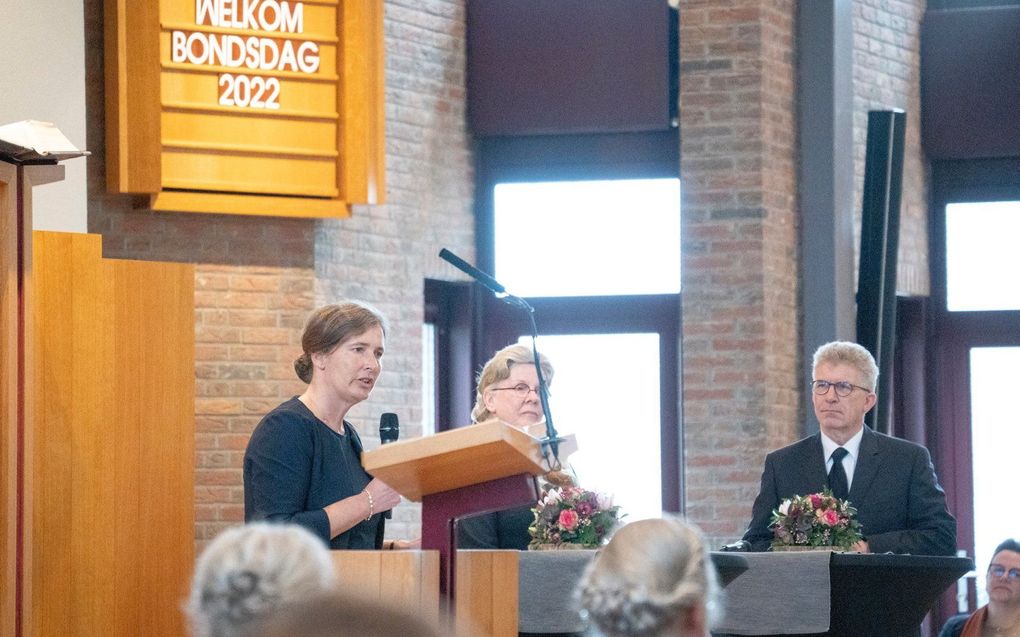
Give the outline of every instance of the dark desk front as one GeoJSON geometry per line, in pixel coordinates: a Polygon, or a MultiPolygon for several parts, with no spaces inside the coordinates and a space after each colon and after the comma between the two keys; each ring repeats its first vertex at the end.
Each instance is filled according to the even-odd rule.
{"type": "Polygon", "coordinates": [[[974,565],[965,558],[881,554],[877,555],[808,551],[769,553],[713,553],[712,557],[724,590],[723,618],[714,635],[821,635],[893,637],[915,635],[924,617],[941,593],[974,565]]]}

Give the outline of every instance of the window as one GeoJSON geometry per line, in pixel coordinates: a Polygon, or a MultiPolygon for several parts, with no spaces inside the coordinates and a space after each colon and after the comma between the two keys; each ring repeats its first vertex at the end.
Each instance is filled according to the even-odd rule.
{"type": "MultiPolygon", "coordinates": [[[[551,385],[550,410],[559,435],[576,434],[579,450],[570,456],[569,461],[581,484],[587,488],[611,494],[631,520],[662,515],[660,466],[647,460],[660,457],[659,335],[646,333],[621,334],[546,335],[538,337],[538,348],[554,363],[555,375],[551,385]],[[621,373],[623,365],[628,373],[621,373]]],[[[520,339],[521,344],[530,346],[531,338],[520,339]]]]}
{"type": "MultiPolygon", "coordinates": [[[[495,276],[511,293],[528,298],[535,307],[539,349],[550,358],[556,370],[550,408],[558,432],[576,434],[579,449],[569,460],[583,486],[609,493],[632,519],[654,517],[679,507],[679,421],[677,408],[665,408],[678,403],[678,368],[680,261],[680,186],[677,178],[501,182],[493,187],[495,276]]],[[[530,345],[530,338],[517,332],[510,337],[530,345]]]]}
{"type": "Polygon", "coordinates": [[[947,205],[945,211],[946,237],[946,274],[947,308],[951,311],[1019,310],[1020,306],[1020,255],[1015,241],[1020,235],[1020,201],[1001,201],[997,202],[957,203],[947,205]]]}
{"type": "MultiPolygon", "coordinates": [[[[981,347],[970,349],[971,428],[973,479],[975,562],[979,574],[989,564],[995,546],[1005,539],[1016,536],[1016,510],[1010,503],[1016,499],[1014,484],[1011,479],[1004,479],[1004,473],[1009,474],[1020,445],[1020,421],[1017,417],[1012,394],[1015,389],[1017,371],[1020,367],[1020,347],[981,347]]],[[[987,593],[984,586],[977,586],[978,607],[987,603],[987,593]]]]}
{"type": "Polygon", "coordinates": [[[674,178],[523,183],[500,183],[495,188],[496,278],[517,296],[587,296],[674,293],[680,292],[680,249],[679,180],[674,178]]]}
{"type": "MultiPolygon", "coordinates": [[[[959,547],[974,557],[979,573],[986,569],[993,547],[1016,531],[1000,526],[1015,519],[1004,513],[994,500],[1004,469],[1011,460],[1001,454],[1016,447],[1017,418],[1006,402],[1014,389],[1010,382],[1020,361],[1020,289],[1016,275],[1020,261],[1011,240],[1020,228],[1020,160],[1013,158],[935,162],[933,166],[933,199],[931,235],[931,315],[929,321],[930,397],[935,413],[928,419],[934,459],[951,511],[957,519],[959,547]]],[[[969,583],[968,609],[978,608],[985,596],[983,577],[969,583]]]]}

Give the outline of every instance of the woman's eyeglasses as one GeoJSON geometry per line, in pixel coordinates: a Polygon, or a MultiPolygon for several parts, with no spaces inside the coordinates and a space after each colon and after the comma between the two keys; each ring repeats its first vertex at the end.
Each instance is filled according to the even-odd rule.
{"type": "Polygon", "coordinates": [[[1008,570],[1003,566],[994,564],[989,566],[988,574],[997,578],[1008,577],[1009,580],[1014,581],[1020,580],[1020,568],[1012,568],[1008,570]]]}
{"type": "Polygon", "coordinates": [[[512,391],[516,397],[523,399],[527,397],[531,392],[535,392],[537,396],[539,387],[533,387],[524,383],[520,383],[511,387],[495,388],[491,388],[491,391],[512,391]]]}

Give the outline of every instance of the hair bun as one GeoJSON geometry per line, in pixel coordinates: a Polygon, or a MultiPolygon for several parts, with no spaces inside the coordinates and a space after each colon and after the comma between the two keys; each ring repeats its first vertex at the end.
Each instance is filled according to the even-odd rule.
{"type": "Polygon", "coordinates": [[[307,384],[311,382],[312,378],[312,361],[310,357],[307,353],[302,353],[294,362],[294,368],[298,378],[307,384]]]}

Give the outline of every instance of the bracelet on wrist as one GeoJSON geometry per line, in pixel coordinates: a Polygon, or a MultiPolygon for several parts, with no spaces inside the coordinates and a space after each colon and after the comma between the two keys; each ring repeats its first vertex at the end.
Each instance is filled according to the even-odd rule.
{"type": "Polygon", "coordinates": [[[372,495],[367,489],[363,490],[367,497],[368,501],[369,511],[365,521],[367,521],[371,519],[374,513],[374,500],[372,495]]]}

